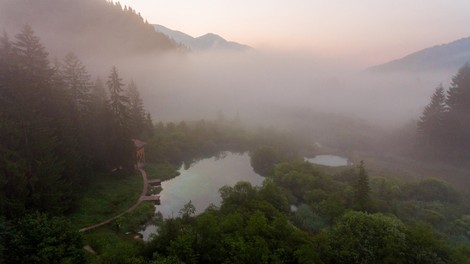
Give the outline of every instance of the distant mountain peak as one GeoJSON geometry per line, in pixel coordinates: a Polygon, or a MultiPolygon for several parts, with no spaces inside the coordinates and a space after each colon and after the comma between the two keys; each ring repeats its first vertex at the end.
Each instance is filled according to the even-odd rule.
{"type": "Polygon", "coordinates": [[[176,42],[185,46],[195,52],[216,51],[234,51],[236,52],[252,50],[252,48],[246,45],[235,42],[225,40],[224,38],[214,33],[208,33],[198,37],[193,37],[187,34],[180,31],[170,29],[162,25],[154,24],[155,30],[168,36],[176,42]]]}
{"type": "Polygon", "coordinates": [[[216,34],[212,33],[208,33],[206,34],[201,36],[198,38],[202,38],[206,37],[209,38],[214,38],[223,39],[222,37],[216,34]]]}
{"type": "Polygon", "coordinates": [[[432,47],[426,48],[403,57],[386,63],[368,68],[367,71],[372,72],[421,72],[435,70],[450,70],[454,71],[470,60],[470,37],[466,37],[449,43],[437,45],[432,47]]]}

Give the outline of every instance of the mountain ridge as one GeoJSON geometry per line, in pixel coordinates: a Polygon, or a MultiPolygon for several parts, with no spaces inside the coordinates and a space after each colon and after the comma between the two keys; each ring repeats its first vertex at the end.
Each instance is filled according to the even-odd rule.
{"type": "Polygon", "coordinates": [[[171,29],[159,24],[153,24],[156,31],[162,33],[166,35],[177,43],[182,45],[195,52],[218,51],[236,51],[236,52],[252,50],[253,48],[246,45],[231,41],[229,41],[218,35],[214,33],[207,33],[198,37],[194,37],[190,35],[180,31],[171,29]]]}
{"type": "Polygon", "coordinates": [[[454,71],[470,60],[470,37],[466,37],[448,43],[432,46],[409,54],[403,57],[381,64],[369,67],[365,71],[374,72],[419,72],[435,70],[450,70],[454,71]]]}

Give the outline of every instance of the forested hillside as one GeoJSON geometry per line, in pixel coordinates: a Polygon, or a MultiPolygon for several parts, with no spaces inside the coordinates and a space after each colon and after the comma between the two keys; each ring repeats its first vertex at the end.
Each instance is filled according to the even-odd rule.
{"type": "Polygon", "coordinates": [[[41,37],[43,42],[55,55],[62,56],[68,52],[73,51],[81,56],[98,56],[102,58],[115,57],[117,53],[120,57],[153,52],[159,53],[166,51],[178,49],[178,45],[163,34],[155,31],[152,25],[148,24],[136,11],[129,7],[121,6],[119,2],[115,3],[102,0],[72,0],[68,1],[58,0],[46,0],[34,1],[20,0],[16,1],[0,0],[0,28],[14,35],[24,24],[34,25],[35,30],[41,37]]]}
{"type": "Polygon", "coordinates": [[[1,38],[0,53],[0,132],[1,172],[0,176],[1,214],[9,218],[15,218],[32,209],[57,214],[65,213],[73,207],[74,198],[79,190],[80,183],[94,177],[98,171],[109,171],[116,168],[131,169],[134,161],[131,138],[142,136],[147,125],[151,122],[145,112],[135,84],[131,82],[127,89],[116,68],[112,68],[108,79],[92,79],[79,59],[71,53],[55,66],[51,66],[46,50],[30,26],[25,26],[21,32],[11,39],[6,35],[1,38]]]}

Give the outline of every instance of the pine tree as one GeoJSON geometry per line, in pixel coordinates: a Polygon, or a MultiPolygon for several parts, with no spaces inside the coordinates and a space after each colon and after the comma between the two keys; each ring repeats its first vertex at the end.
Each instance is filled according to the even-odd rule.
{"type": "Polygon", "coordinates": [[[24,149],[23,145],[26,137],[21,125],[24,119],[21,114],[20,109],[23,105],[19,100],[20,98],[18,88],[15,84],[21,77],[17,65],[17,57],[14,52],[13,45],[5,32],[0,40],[0,214],[10,218],[23,214],[26,209],[26,201],[29,194],[27,189],[28,183],[28,170],[27,161],[24,156],[24,149]]]}
{"type": "Polygon", "coordinates": [[[440,84],[436,89],[431,98],[431,102],[426,106],[417,124],[418,128],[418,134],[420,138],[420,142],[419,146],[424,153],[432,152],[436,152],[440,151],[442,146],[444,142],[445,124],[445,120],[447,111],[446,100],[444,89],[440,84]]]}
{"type": "Polygon", "coordinates": [[[127,92],[127,96],[129,99],[129,107],[131,126],[131,133],[132,137],[139,138],[143,131],[144,131],[146,118],[142,100],[135,84],[132,80],[128,86],[127,92]]]}
{"type": "Polygon", "coordinates": [[[154,133],[154,127],[152,119],[150,113],[148,113],[146,114],[145,125],[145,134],[147,138],[149,138],[153,137],[154,133]]]}
{"type": "Polygon", "coordinates": [[[354,190],[354,197],[356,210],[357,209],[361,211],[366,211],[369,209],[370,203],[370,199],[369,192],[370,194],[369,180],[367,172],[365,168],[364,163],[365,162],[361,161],[359,167],[358,165],[358,170],[357,179],[355,183],[354,190]]]}
{"type": "MultiPolygon", "coordinates": [[[[25,25],[19,34],[16,35],[16,41],[12,43],[14,51],[17,56],[18,67],[25,73],[25,77],[24,81],[27,82],[28,88],[35,89],[43,89],[50,88],[51,77],[54,73],[50,65],[48,58],[48,54],[43,46],[40,42],[40,40],[29,25],[25,25]]],[[[33,98],[36,100],[40,99],[44,97],[41,93],[41,91],[36,90],[33,98]]]]}
{"type": "Polygon", "coordinates": [[[1,58],[7,67],[2,67],[0,86],[4,88],[0,97],[2,102],[0,118],[3,125],[0,140],[3,167],[2,172],[6,181],[4,186],[6,202],[1,210],[11,217],[25,209],[34,208],[58,213],[67,210],[70,204],[68,196],[70,189],[68,183],[70,179],[65,166],[69,152],[64,151],[64,142],[68,142],[63,133],[66,124],[60,101],[60,93],[55,89],[53,79],[54,71],[50,66],[47,53],[30,26],[25,26],[17,36],[15,41],[10,43],[4,38],[1,52],[5,57],[1,58]]]}
{"type": "Polygon", "coordinates": [[[122,87],[123,87],[122,79],[118,75],[116,67],[113,67],[110,75],[106,84],[107,84],[109,90],[110,98],[110,109],[113,116],[115,122],[122,128],[129,129],[129,112],[128,107],[129,99],[125,96],[123,94],[124,91],[122,87]]]}
{"type": "Polygon", "coordinates": [[[459,69],[457,73],[453,78],[449,89],[447,94],[447,98],[446,102],[449,107],[449,112],[455,112],[464,111],[470,109],[470,65],[467,63],[459,69]]]}
{"type": "Polygon", "coordinates": [[[470,160],[470,82],[470,66],[468,63],[463,66],[453,78],[448,93],[446,102],[449,108],[447,118],[448,121],[447,134],[448,141],[453,151],[452,156],[456,156],[456,158],[470,160]]]}
{"type": "Polygon", "coordinates": [[[107,144],[108,133],[112,133],[111,129],[107,129],[113,124],[111,117],[110,110],[109,111],[106,89],[100,78],[97,78],[94,85],[91,88],[90,113],[93,113],[86,117],[87,122],[88,154],[91,158],[94,169],[104,171],[107,163],[107,144]]]}
{"type": "Polygon", "coordinates": [[[75,110],[82,118],[89,111],[90,103],[90,95],[92,84],[91,86],[90,76],[86,70],[85,66],[82,63],[72,52],[66,55],[63,61],[63,66],[61,70],[61,76],[64,83],[65,87],[69,93],[71,99],[75,110]]]}
{"type": "Polygon", "coordinates": [[[107,153],[109,153],[109,158],[108,165],[112,168],[119,168],[121,167],[129,169],[131,168],[134,161],[133,155],[134,147],[132,141],[131,142],[129,111],[128,105],[129,101],[127,97],[123,95],[122,80],[118,75],[116,67],[113,67],[107,83],[109,91],[110,97],[109,107],[112,118],[112,122],[108,124],[108,137],[106,138],[107,142],[107,153]]]}

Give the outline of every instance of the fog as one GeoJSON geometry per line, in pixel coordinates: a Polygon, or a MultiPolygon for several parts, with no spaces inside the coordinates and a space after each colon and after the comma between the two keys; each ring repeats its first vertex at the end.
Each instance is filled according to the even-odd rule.
{"type": "Polygon", "coordinates": [[[366,120],[384,127],[399,126],[419,116],[436,86],[440,83],[447,84],[452,75],[451,71],[422,74],[389,74],[369,73],[349,62],[345,63],[317,59],[311,55],[300,53],[283,53],[256,51],[243,53],[205,53],[169,54],[152,57],[137,57],[109,62],[109,65],[118,64],[126,79],[133,78],[140,88],[147,108],[151,113],[155,120],[170,121],[190,120],[215,117],[216,112],[221,111],[229,118],[239,113],[242,120],[254,122],[275,122],[279,112],[295,112],[302,111],[349,116],[366,120]]]}
{"type": "Polygon", "coordinates": [[[55,0],[39,1],[13,1],[1,0],[0,5],[0,27],[13,37],[24,24],[30,24],[48,50],[51,60],[59,61],[69,52],[74,52],[84,63],[92,76],[106,79],[112,66],[116,66],[126,83],[133,79],[139,88],[147,109],[156,121],[175,121],[213,118],[218,111],[222,111],[229,118],[239,113],[242,120],[259,124],[278,123],[300,112],[342,115],[358,119],[366,120],[372,124],[388,128],[402,125],[419,116],[436,86],[443,82],[445,87],[457,69],[441,72],[391,74],[373,74],[364,70],[364,66],[337,56],[326,59],[322,55],[300,50],[296,51],[256,50],[248,52],[216,52],[194,53],[187,51],[172,51],[169,40],[160,35],[149,38],[149,27],[130,13],[123,17],[120,9],[112,8],[104,1],[74,1],[64,2],[55,0]],[[151,48],[159,46],[156,51],[151,48]]]}
{"type": "Polygon", "coordinates": [[[173,43],[162,35],[157,34],[135,14],[128,14],[123,17],[121,9],[112,8],[104,1],[71,1],[66,3],[55,0],[46,0],[55,6],[51,9],[42,3],[27,1],[0,1],[0,27],[13,37],[26,22],[31,25],[50,54],[50,60],[59,61],[69,52],[74,52],[83,62],[93,77],[106,80],[112,66],[116,66],[125,83],[132,80],[137,84],[146,107],[155,121],[171,121],[213,119],[217,112],[223,112],[228,120],[239,114],[242,121],[257,125],[291,126],[294,121],[298,123],[307,122],[312,126],[322,126],[329,117],[356,120],[385,129],[396,128],[418,118],[436,86],[442,83],[445,87],[457,69],[445,71],[393,74],[368,72],[357,62],[331,56],[327,60],[324,55],[302,50],[297,51],[255,50],[247,52],[214,52],[194,53],[183,50],[175,50],[173,43]]]}

